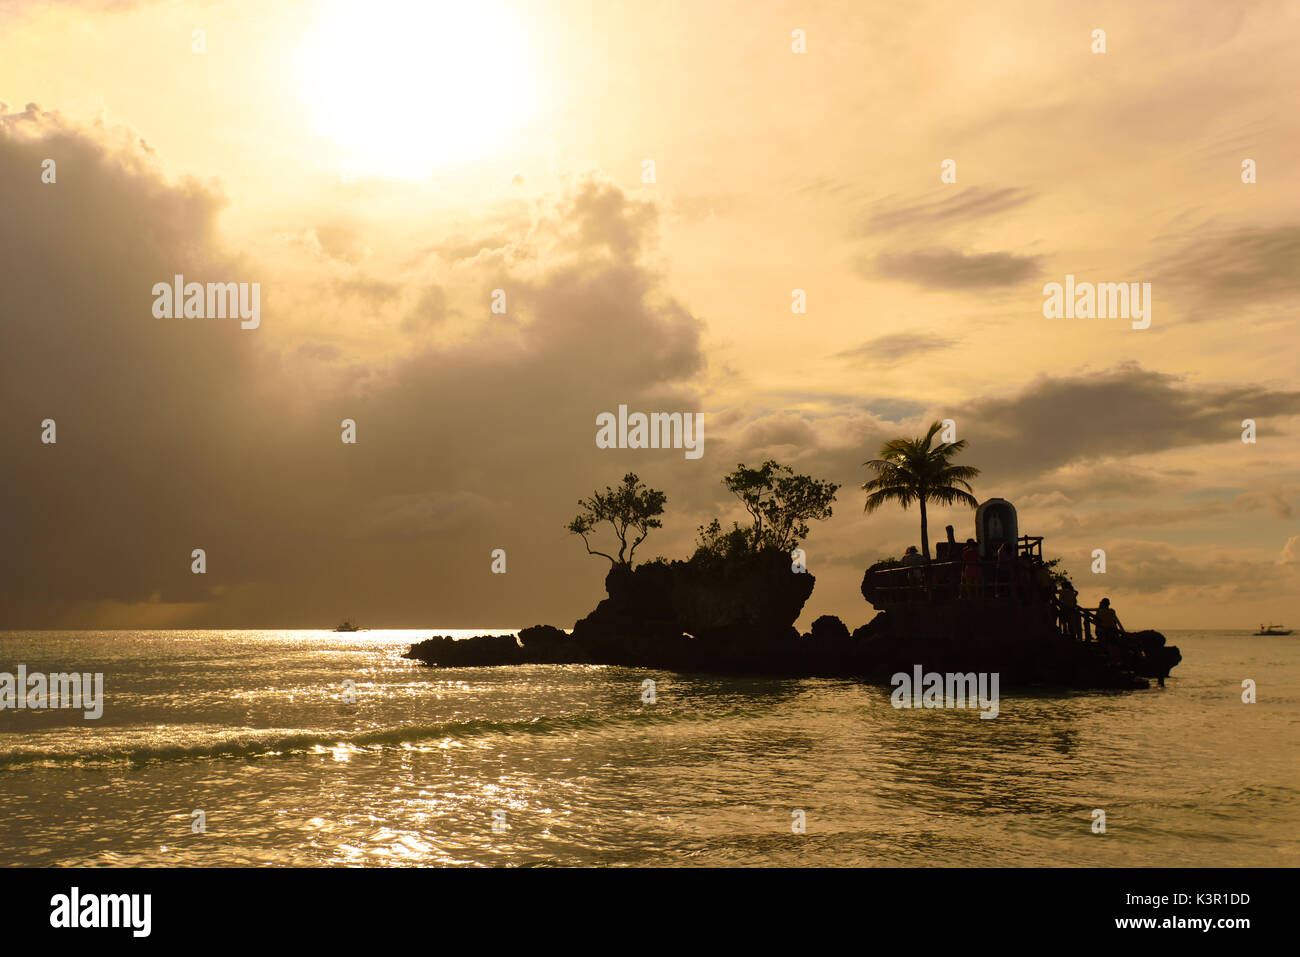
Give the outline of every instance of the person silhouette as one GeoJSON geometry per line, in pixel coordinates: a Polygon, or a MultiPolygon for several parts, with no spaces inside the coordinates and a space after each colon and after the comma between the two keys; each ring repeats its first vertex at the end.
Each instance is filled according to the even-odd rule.
{"type": "Polygon", "coordinates": [[[982,583],[983,577],[979,550],[975,540],[968,538],[961,554],[963,564],[960,594],[962,598],[977,598],[982,597],[982,583]]]}
{"type": "Polygon", "coordinates": [[[1059,619],[1062,630],[1068,637],[1076,640],[1079,636],[1079,611],[1077,603],[1077,592],[1068,580],[1061,585],[1059,597],[1059,619]]]}
{"type": "Polygon", "coordinates": [[[997,559],[995,583],[995,593],[997,598],[1009,598],[1011,593],[1011,586],[1012,570],[1014,559],[1013,551],[1008,543],[1003,541],[997,550],[997,559]]]}
{"type": "Polygon", "coordinates": [[[1106,597],[1101,600],[1096,615],[1097,636],[1099,641],[1106,642],[1116,642],[1124,629],[1110,603],[1110,599],[1106,597]]]}

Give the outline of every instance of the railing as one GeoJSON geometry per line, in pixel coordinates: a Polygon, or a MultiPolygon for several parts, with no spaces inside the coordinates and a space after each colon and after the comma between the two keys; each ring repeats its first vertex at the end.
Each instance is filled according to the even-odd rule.
{"type": "Polygon", "coordinates": [[[872,573],[871,590],[883,599],[903,602],[959,599],[1043,601],[1046,587],[1035,579],[1036,566],[1023,560],[1002,561],[988,559],[976,562],[942,561],[877,570],[872,573]],[[979,568],[979,577],[970,575],[966,570],[971,567],[979,568]]]}
{"type": "Polygon", "coordinates": [[[1075,604],[1066,605],[1060,599],[1059,595],[1052,595],[1051,602],[1057,613],[1057,629],[1063,636],[1086,642],[1093,642],[1093,627],[1095,623],[1095,610],[1083,608],[1075,604]]]}
{"type": "Polygon", "coordinates": [[[1018,556],[1029,559],[1035,559],[1040,562],[1042,561],[1042,548],[1043,536],[1029,536],[1025,535],[1018,538],[1017,547],[1018,556]]]}
{"type": "MultiPolygon", "coordinates": [[[[1057,611],[1058,627],[1062,635],[1087,642],[1101,641],[1101,635],[1097,625],[1097,614],[1100,609],[1086,608],[1075,605],[1064,605],[1055,594],[1051,600],[1057,611]]],[[[1127,633],[1121,628],[1117,628],[1117,634],[1122,636],[1127,633]]]]}
{"type": "Polygon", "coordinates": [[[1095,642],[1101,639],[1097,627],[1097,609],[1062,603],[1054,584],[1049,585],[1038,578],[1043,564],[1025,558],[1041,547],[1042,539],[1025,536],[1020,541],[1021,555],[1013,561],[981,560],[977,562],[943,561],[881,569],[872,572],[868,587],[873,595],[887,603],[912,603],[941,601],[1017,602],[1025,604],[1046,603],[1056,612],[1055,628],[1063,636],[1085,642],[1095,642]],[[981,572],[977,581],[966,573],[967,566],[977,566],[981,572]]]}

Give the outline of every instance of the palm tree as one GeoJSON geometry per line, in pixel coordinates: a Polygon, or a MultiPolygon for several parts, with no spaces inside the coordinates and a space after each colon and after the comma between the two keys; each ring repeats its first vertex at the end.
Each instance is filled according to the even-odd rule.
{"type": "Polygon", "coordinates": [[[951,464],[950,459],[966,446],[965,440],[931,446],[931,442],[942,426],[937,420],[932,424],[924,437],[911,440],[900,438],[889,441],[881,449],[878,459],[863,463],[876,474],[861,487],[868,493],[864,511],[869,514],[888,502],[896,502],[906,509],[916,501],[920,508],[922,551],[924,559],[929,562],[927,503],[950,505],[956,503],[976,507],[978,502],[971,492],[969,481],[979,475],[979,468],[951,464]]]}

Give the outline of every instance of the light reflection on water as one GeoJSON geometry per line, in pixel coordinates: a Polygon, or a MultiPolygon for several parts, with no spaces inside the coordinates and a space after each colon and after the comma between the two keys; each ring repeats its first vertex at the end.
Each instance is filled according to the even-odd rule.
{"type": "Polygon", "coordinates": [[[426,632],[0,633],[0,670],[104,671],[104,718],[88,723],[76,712],[0,711],[0,853],[7,864],[231,865],[236,864],[405,866],[414,864],[583,865],[1296,865],[1300,856],[1300,772],[1294,757],[1300,734],[1300,641],[1205,633],[1171,634],[1185,656],[1168,687],[1147,692],[1037,696],[1004,694],[998,719],[980,720],[976,711],[894,710],[887,690],[838,681],[738,679],[583,666],[431,671],[399,656],[426,632]],[[1259,704],[1240,703],[1241,678],[1260,682],[1259,704]],[[1107,834],[1090,833],[1092,809],[1107,811],[1107,834]],[[657,704],[641,703],[641,680],[656,679],[657,704]],[[190,833],[195,808],[206,812],[206,834],[190,833]],[[807,834],[790,830],[795,808],[807,814],[807,834]],[[341,701],[344,680],[356,682],[356,704],[341,701]],[[493,832],[493,813],[502,811],[508,829],[493,832]]]}

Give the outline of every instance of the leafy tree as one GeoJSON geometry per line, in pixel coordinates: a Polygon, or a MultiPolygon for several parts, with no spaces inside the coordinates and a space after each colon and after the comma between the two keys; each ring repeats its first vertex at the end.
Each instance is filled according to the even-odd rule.
{"type": "Polygon", "coordinates": [[[724,477],[723,483],[743,504],[753,520],[752,527],[744,531],[751,552],[773,547],[787,552],[808,536],[810,520],[823,520],[832,516],[832,505],[839,485],[794,473],[790,467],[768,460],[755,470],[740,463],[736,470],[724,477]]]}
{"type": "Polygon", "coordinates": [[[610,560],[612,565],[630,567],[635,548],[646,538],[650,529],[662,528],[662,522],[656,517],[663,513],[666,500],[666,494],[643,484],[635,473],[627,473],[619,487],[606,489],[578,502],[581,511],[566,527],[568,531],[582,538],[589,554],[602,556],[610,560]],[[592,549],[588,537],[603,523],[608,523],[613,530],[619,544],[617,556],[592,549]]]}
{"type": "Polygon", "coordinates": [[[1068,572],[1063,569],[1058,567],[1062,559],[1058,557],[1042,563],[1048,570],[1053,581],[1058,589],[1067,584],[1072,588],[1075,588],[1068,572]]]}
{"type": "Polygon", "coordinates": [[[876,474],[861,487],[868,493],[864,512],[871,513],[888,502],[895,502],[906,509],[914,503],[920,504],[922,555],[929,561],[927,503],[944,505],[961,504],[976,508],[978,501],[971,493],[969,481],[979,475],[979,468],[953,465],[950,459],[967,446],[965,440],[932,445],[933,438],[943,427],[936,420],[923,438],[910,439],[898,438],[884,444],[877,458],[863,464],[876,474]]]}
{"type": "Polygon", "coordinates": [[[694,557],[699,558],[705,557],[725,559],[734,559],[751,552],[749,530],[741,527],[733,521],[731,530],[724,531],[718,519],[714,518],[708,526],[698,526],[698,547],[694,557]]]}

